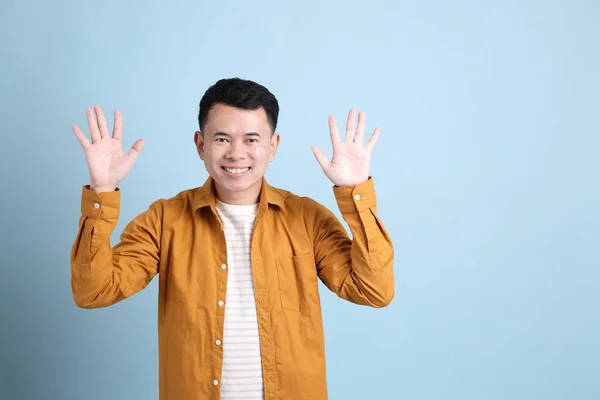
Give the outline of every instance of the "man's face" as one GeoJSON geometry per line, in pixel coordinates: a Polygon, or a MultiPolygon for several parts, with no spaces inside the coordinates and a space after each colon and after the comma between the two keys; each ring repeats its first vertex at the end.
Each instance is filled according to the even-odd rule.
{"type": "Polygon", "coordinates": [[[266,113],[263,108],[255,110],[245,110],[222,104],[216,104],[210,109],[203,133],[195,132],[195,141],[200,158],[204,161],[207,171],[215,181],[218,198],[225,203],[234,204],[255,204],[261,189],[262,179],[269,162],[274,159],[279,142],[279,134],[273,134],[266,113]]]}

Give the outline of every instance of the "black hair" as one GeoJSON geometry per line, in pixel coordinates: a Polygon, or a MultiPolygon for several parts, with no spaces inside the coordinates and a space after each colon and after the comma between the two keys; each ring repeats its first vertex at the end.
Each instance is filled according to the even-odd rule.
{"type": "Polygon", "coordinates": [[[276,129],[279,111],[279,105],[275,96],[265,87],[255,82],[238,78],[219,79],[215,84],[208,88],[201,100],[199,105],[198,120],[200,131],[202,132],[207,120],[210,109],[216,104],[220,103],[234,107],[249,110],[264,109],[273,133],[276,129]]]}

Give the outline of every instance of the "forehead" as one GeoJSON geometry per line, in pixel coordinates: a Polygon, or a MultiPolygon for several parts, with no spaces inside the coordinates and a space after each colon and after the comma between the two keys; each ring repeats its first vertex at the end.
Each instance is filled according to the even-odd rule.
{"type": "Polygon", "coordinates": [[[261,108],[254,110],[250,110],[242,109],[218,103],[210,109],[205,126],[205,131],[209,133],[220,132],[224,132],[231,135],[240,134],[245,134],[249,132],[257,132],[264,133],[270,131],[269,122],[265,110],[261,108]]]}

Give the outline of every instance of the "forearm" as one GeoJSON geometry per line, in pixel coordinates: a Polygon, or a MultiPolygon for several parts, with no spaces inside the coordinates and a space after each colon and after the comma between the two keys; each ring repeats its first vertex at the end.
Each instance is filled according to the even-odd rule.
{"type": "Polygon", "coordinates": [[[340,296],[354,302],[375,307],[382,307],[388,305],[394,297],[394,281],[393,268],[394,248],[381,223],[376,216],[367,211],[363,211],[360,215],[352,215],[344,214],[344,218],[349,225],[353,239],[350,249],[350,261],[344,265],[348,275],[343,279],[339,288],[340,296]]]}
{"type": "Polygon", "coordinates": [[[73,297],[78,306],[87,308],[100,307],[112,304],[123,298],[113,289],[118,286],[114,274],[112,249],[110,243],[110,237],[118,221],[118,208],[114,207],[116,202],[115,195],[94,197],[91,187],[89,191],[84,189],[82,197],[82,215],[79,222],[79,230],[71,252],[71,278],[73,297]],[[91,201],[93,211],[89,209],[91,201]],[[107,200],[105,205],[103,200],[107,200]]]}
{"type": "Polygon", "coordinates": [[[351,231],[352,239],[350,239],[340,222],[332,215],[322,214],[317,236],[317,256],[320,276],[329,288],[343,298],[355,303],[377,307],[383,307],[390,303],[394,296],[394,279],[393,270],[394,248],[391,240],[376,212],[376,200],[373,182],[370,180],[355,186],[349,187],[338,187],[334,189],[338,206],[351,231]]]}

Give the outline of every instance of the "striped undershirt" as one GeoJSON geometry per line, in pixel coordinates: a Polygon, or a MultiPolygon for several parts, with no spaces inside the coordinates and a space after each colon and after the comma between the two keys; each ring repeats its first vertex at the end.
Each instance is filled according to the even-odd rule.
{"type": "Polygon", "coordinates": [[[258,205],[233,205],[225,204],[217,200],[216,207],[223,224],[227,247],[227,261],[228,272],[225,308],[224,331],[222,342],[223,350],[223,366],[221,382],[221,399],[228,400],[238,399],[251,400],[263,400],[263,382],[258,327],[250,259],[250,250],[253,225],[258,205]]]}

